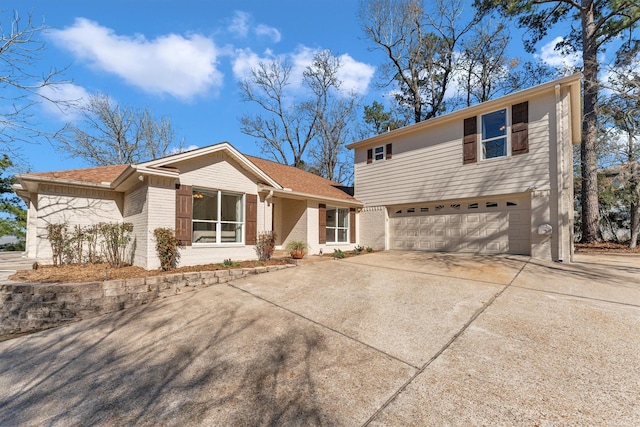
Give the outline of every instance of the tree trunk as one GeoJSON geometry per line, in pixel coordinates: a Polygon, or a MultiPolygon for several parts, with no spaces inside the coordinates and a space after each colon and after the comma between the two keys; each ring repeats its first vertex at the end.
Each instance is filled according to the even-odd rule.
{"type": "Polygon", "coordinates": [[[598,70],[597,45],[595,29],[593,5],[593,1],[583,1],[583,7],[581,11],[582,25],[583,51],[584,101],[581,158],[582,187],[581,192],[582,200],[582,242],[587,243],[601,241],[601,235],[599,225],[599,211],[597,177],[596,154],[597,126],[596,107],[598,95],[598,70]]]}

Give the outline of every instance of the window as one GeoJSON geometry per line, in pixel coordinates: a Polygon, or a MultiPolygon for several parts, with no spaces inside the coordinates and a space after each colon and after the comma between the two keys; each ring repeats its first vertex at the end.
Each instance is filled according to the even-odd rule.
{"type": "Polygon", "coordinates": [[[481,117],[482,135],[482,140],[481,144],[482,152],[482,159],[487,159],[499,157],[503,157],[507,155],[507,110],[503,109],[490,113],[486,114],[481,117]]]}
{"type": "Polygon", "coordinates": [[[349,208],[340,208],[327,206],[326,211],[326,243],[347,243],[349,238],[349,208]]]}
{"type": "Polygon", "coordinates": [[[193,215],[192,219],[193,235],[193,243],[241,243],[243,239],[243,225],[244,221],[243,202],[243,195],[224,192],[217,190],[193,189],[193,215]]]}
{"type": "Polygon", "coordinates": [[[374,161],[378,161],[383,160],[385,159],[385,155],[384,146],[379,146],[381,147],[376,147],[374,150],[374,161]]]}

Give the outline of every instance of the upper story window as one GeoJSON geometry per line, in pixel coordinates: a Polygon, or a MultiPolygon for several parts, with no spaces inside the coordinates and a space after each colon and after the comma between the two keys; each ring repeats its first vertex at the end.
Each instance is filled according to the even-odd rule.
{"type": "Polygon", "coordinates": [[[367,149],[367,165],[375,161],[390,160],[392,157],[392,144],[390,143],[383,146],[379,146],[374,148],[367,149]]]}
{"type": "Polygon", "coordinates": [[[243,239],[244,209],[243,195],[207,189],[193,189],[193,209],[192,213],[193,243],[241,243],[243,239]]]}
{"type": "Polygon", "coordinates": [[[482,159],[487,159],[507,156],[507,109],[502,109],[481,116],[482,136],[481,145],[482,155],[482,159]]]}

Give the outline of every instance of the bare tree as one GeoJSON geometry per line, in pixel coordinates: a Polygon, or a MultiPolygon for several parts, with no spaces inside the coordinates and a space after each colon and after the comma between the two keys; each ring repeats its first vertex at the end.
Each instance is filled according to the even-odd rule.
{"type": "Polygon", "coordinates": [[[302,157],[311,141],[315,137],[317,117],[313,113],[313,105],[308,102],[295,103],[287,93],[287,88],[290,84],[292,66],[277,59],[259,63],[258,67],[251,70],[251,76],[240,83],[240,88],[244,101],[257,103],[268,116],[247,113],[240,118],[242,132],[257,139],[261,145],[261,150],[279,163],[290,164],[297,167],[302,164],[302,157]]]}
{"type": "Polygon", "coordinates": [[[303,72],[302,93],[294,94],[291,88],[291,66],[277,59],[260,63],[240,85],[244,101],[256,103],[263,110],[261,114],[245,114],[240,119],[242,132],[257,139],[261,146],[262,151],[275,161],[307,169],[329,179],[343,182],[350,178],[350,158],[345,155],[345,143],[350,134],[354,115],[360,101],[356,95],[342,91],[338,73],[341,66],[340,59],[327,50],[316,52],[311,64],[303,72]],[[311,157],[311,162],[304,161],[307,155],[311,157]]]}
{"type": "Polygon", "coordinates": [[[382,86],[387,87],[397,83],[399,92],[396,97],[399,103],[412,109],[415,123],[431,118],[445,111],[445,96],[452,80],[456,65],[456,50],[463,38],[480,20],[480,16],[475,14],[466,22],[461,22],[464,11],[463,2],[459,0],[438,0],[432,2],[433,10],[425,11],[420,0],[374,0],[361,2],[359,15],[365,34],[374,44],[374,50],[381,50],[389,60],[381,68],[383,80],[382,86]]]}
{"type": "Polygon", "coordinates": [[[180,150],[183,146],[183,140],[174,145],[174,133],[169,118],[155,119],[147,108],[143,109],[135,109],[128,107],[123,107],[112,101],[107,94],[97,94],[91,96],[86,104],[81,109],[81,118],[78,123],[67,123],[64,128],[55,135],[59,148],[72,156],[82,158],[94,165],[131,164],[160,157],[169,153],[171,149],[180,150]]]}
{"type": "Polygon", "coordinates": [[[3,105],[0,117],[0,144],[4,150],[13,151],[18,148],[15,144],[19,142],[32,142],[34,138],[45,134],[42,130],[38,129],[31,112],[34,105],[43,102],[54,102],[62,108],[67,107],[70,102],[58,101],[47,98],[41,90],[47,87],[54,88],[67,82],[60,80],[62,71],[53,68],[43,75],[38,73],[33,69],[45,47],[39,37],[47,28],[44,24],[40,25],[34,24],[31,13],[25,18],[21,17],[17,11],[8,12],[0,11],[6,17],[0,17],[0,99],[3,105]]]}

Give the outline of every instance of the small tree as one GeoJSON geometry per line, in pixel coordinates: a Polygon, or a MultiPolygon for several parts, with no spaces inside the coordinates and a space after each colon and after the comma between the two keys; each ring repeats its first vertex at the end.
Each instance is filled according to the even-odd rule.
{"type": "Polygon", "coordinates": [[[179,240],[176,238],[173,230],[168,228],[156,228],[154,231],[154,236],[156,240],[156,251],[163,271],[167,271],[177,267],[180,258],[179,247],[179,240]]]}
{"type": "Polygon", "coordinates": [[[125,266],[126,250],[131,240],[131,234],[133,230],[133,224],[129,223],[124,223],[120,224],[116,223],[106,223],[100,225],[100,233],[103,240],[103,252],[107,261],[112,267],[119,268],[125,266]]]}

